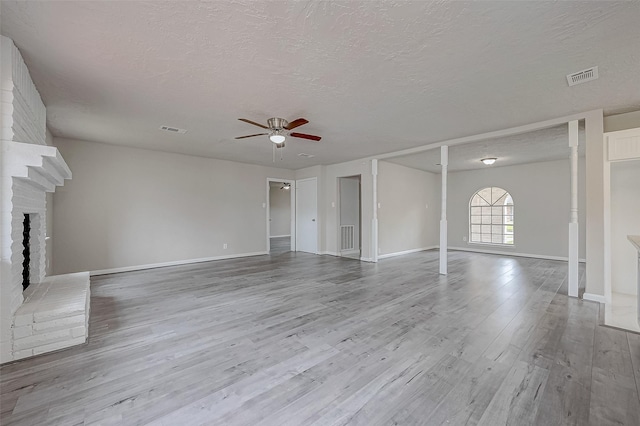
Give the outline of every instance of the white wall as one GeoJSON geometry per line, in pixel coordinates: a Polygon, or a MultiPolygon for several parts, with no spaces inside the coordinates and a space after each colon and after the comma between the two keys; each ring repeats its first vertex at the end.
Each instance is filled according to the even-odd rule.
{"type": "MultiPolygon", "coordinates": [[[[448,178],[448,242],[450,247],[486,250],[566,258],[568,254],[568,230],[570,199],[570,165],[568,160],[564,160],[503,167],[488,167],[484,169],[449,173],[448,178]],[[469,201],[472,195],[481,188],[495,186],[505,188],[513,196],[515,208],[515,247],[506,247],[472,244],[462,240],[469,237],[468,212],[469,201]]],[[[585,259],[585,160],[582,156],[579,160],[579,258],[585,259]]]]}
{"type": "Polygon", "coordinates": [[[624,293],[632,295],[637,295],[637,252],[627,239],[627,235],[640,235],[640,160],[611,162],[611,288],[613,292],[624,293]]]}
{"type": "Polygon", "coordinates": [[[339,226],[348,225],[354,225],[354,250],[360,250],[360,177],[346,177],[344,178],[339,178],[339,192],[340,200],[339,204],[340,214],[339,226]]]}
{"type": "Polygon", "coordinates": [[[91,270],[91,271],[204,258],[266,252],[266,213],[262,205],[266,202],[265,184],[267,177],[289,179],[293,177],[293,171],[176,154],[56,138],[54,142],[63,154],[74,174],[74,179],[55,194],[53,200],[55,237],[53,241],[55,255],[54,272],[61,273],[91,270]],[[223,249],[223,243],[228,243],[228,249],[223,249]]]}
{"type": "Polygon", "coordinates": [[[270,185],[270,198],[269,202],[270,212],[270,237],[287,236],[291,235],[291,190],[281,189],[282,183],[275,185],[270,185]]]}
{"type": "Polygon", "coordinates": [[[389,162],[379,161],[378,188],[378,202],[380,206],[378,210],[380,255],[384,255],[437,246],[439,234],[440,180],[435,174],[410,168],[389,162]]]}

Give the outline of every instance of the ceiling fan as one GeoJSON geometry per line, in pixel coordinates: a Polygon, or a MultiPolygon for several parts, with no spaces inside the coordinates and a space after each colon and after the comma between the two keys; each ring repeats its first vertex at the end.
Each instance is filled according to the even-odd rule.
{"type": "Polygon", "coordinates": [[[320,141],[322,137],[313,135],[294,132],[289,132],[293,129],[308,123],[308,120],[301,118],[295,120],[291,122],[281,118],[271,118],[267,120],[267,127],[261,124],[244,118],[239,118],[239,120],[262,128],[267,130],[269,132],[237,137],[234,139],[241,139],[264,135],[268,135],[270,140],[275,144],[276,148],[283,148],[285,145],[285,141],[287,136],[306,139],[316,141],[320,141]]]}

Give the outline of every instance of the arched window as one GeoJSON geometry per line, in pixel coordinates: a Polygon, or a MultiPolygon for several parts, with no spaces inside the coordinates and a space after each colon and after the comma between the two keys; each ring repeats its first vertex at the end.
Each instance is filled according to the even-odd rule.
{"type": "Polygon", "coordinates": [[[514,204],[512,196],[504,189],[497,187],[489,187],[480,190],[473,195],[470,200],[469,209],[470,242],[474,243],[504,245],[514,245],[514,204]]]}

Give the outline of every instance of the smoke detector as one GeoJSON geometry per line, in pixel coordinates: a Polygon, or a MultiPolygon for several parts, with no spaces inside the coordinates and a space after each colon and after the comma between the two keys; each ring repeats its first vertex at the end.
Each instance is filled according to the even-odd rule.
{"type": "Polygon", "coordinates": [[[169,126],[162,126],[158,129],[165,131],[173,133],[183,134],[187,132],[187,130],[169,126]]]}
{"type": "Polygon", "coordinates": [[[569,86],[573,86],[577,84],[585,83],[585,82],[593,80],[598,79],[598,67],[596,66],[571,74],[567,75],[567,81],[569,86]]]}

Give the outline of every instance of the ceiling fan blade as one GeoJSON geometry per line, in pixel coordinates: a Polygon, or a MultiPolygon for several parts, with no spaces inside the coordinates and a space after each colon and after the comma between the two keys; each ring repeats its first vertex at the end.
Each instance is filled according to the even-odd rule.
{"type": "Polygon", "coordinates": [[[268,135],[268,133],[261,133],[259,134],[255,134],[244,136],[234,138],[237,139],[241,139],[253,137],[258,136],[264,135],[268,135]]]}
{"type": "Polygon", "coordinates": [[[239,120],[248,123],[265,129],[269,129],[268,127],[250,120],[242,118],[237,119],[239,120]]]}
{"type": "Polygon", "coordinates": [[[293,132],[289,134],[291,135],[290,136],[294,137],[307,139],[316,141],[320,141],[322,137],[313,135],[298,133],[293,132]]]}
{"type": "Polygon", "coordinates": [[[291,122],[286,126],[285,125],[285,129],[290,130],[308,123],[309,121],[303,118],[299,118],[291,122]]]}

